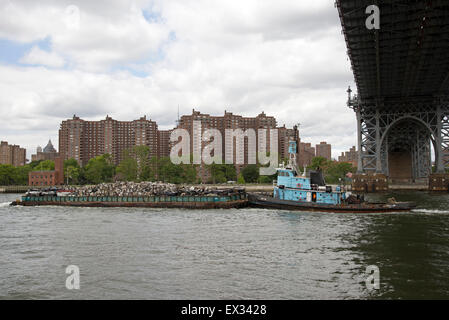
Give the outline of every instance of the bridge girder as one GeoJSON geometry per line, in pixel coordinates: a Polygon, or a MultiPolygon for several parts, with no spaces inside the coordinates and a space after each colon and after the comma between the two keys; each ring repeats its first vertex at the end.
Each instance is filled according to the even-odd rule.
{"type": "Polygon", "coordinates": [[[420,141],[411,145],[414,168],[414,176],[420,177],[429,170],[427,153],[431,140],[434,148],[437,172],[443,172],[449,165],[449,0],[382,0],[337,0],[336,3],[358,92],[357,96],[351,98],[350,91],[348,105],[353,108],[357,115],[359,160],[358,165],[360,172],[375,172],[388,174],[388,143],[404,141],[401,135],[408,130],[414,129],[421,134],[416,138],[420,141]],[[380,8],[380,30],[367,30],[365,23],[368,16],[365,12],[366,7],[375,4],[380,8]],[[394,129],[399,123],[407,123],[406,129],[394,129]]]}

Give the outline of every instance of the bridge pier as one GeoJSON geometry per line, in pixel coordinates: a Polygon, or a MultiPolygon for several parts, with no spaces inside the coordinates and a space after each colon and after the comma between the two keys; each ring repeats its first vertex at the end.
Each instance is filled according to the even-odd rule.
{"type": "Polygon", "coordinates": [[[352,186],[352,191],[359,193],[369,193],[384,192],[388,191],[388,179],[386,175],[382,174],[375,173],[373,174],[357,174],[353,175],[352,186]]]}
{"type": "Polygon", "coordinates": [[[439,191],[448,192],[449,190],[449,173],[434,173],[436,174],[431,174],[429,178],[429,191],[439,191]]]}

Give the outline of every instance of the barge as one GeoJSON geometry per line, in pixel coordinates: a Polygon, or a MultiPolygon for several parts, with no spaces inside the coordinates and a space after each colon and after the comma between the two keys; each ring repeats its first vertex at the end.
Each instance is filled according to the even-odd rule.
{"type": "Polygon", "coordinates": [[[42,196],[28,195],[22,196],[21,200],[11,203],[11,205],[32,206],[64,206],[87,207],[136,207],[159,208],[177,208],[200,209],[225,209],[246,207],[248,203],[247,195],[244,191],[226,196],[159,196],[137,197],[111,197],[107,196],[99,197],[83,196],[85,197],[67,196],[54,196],[46,195],[42,196]]]}

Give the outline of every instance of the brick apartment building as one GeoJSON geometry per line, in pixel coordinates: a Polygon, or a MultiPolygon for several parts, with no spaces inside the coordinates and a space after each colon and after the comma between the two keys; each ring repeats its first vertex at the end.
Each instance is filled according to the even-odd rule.
{"type": "Polygon", "coordinates": [[[166,133],[159,134],[157,123],[151,120],[147,120],[145,116],[133,121],[117,121],[108,116],[105,120],[95,121],[86,121],[74,115],[72,119],[65,120],[61,124],[59,132],[59,145],[60,153],[64,159],[75,158],[81,165],[85,165],[92,158],[107,153],[112,155],[115,164],[119,164],[123,157],[123,151],[131,148],[135,146],[144,145],[149,146],[150,150],[150,156],[159,156],[159,152],[162,151],[166,154],[166,150],[159,150],[158,143],[159,139],[166,140],[166,133]]]}
{"type": "Polygon", "coordinates": [[[311,143],[300,142],[299,145],[299,152],[298,165],[300,169],[301,169],[310,165],[312,161],[312,160],[315,156],[315,148],[311,146],[311,143]]]}
{"type": "Polygon", "coordinates": [[[26,163],[26,149],[19,147],[21,146],[15,145],[10,145],[5,141],[1,141],[0,144],[0,164],[7,164],[15,166],[24,166],[26,163]]]}
{"type": "MultiPolygon", "coordinates": [[[[65,120],[61,123],[59,133],[59,152],[63,159],[75,158],[81,165],[85,165],[92,158],[107,153],[111,154],[115,164],[119,164],[123,156],[123,151],[138,145],[147,145],[150,149],[151,156],[164,157],[169,157],[171,148],[174,143],[170,142],[170,137],[173,130],[158,130],[157,123],[144,117],[133,121],[117,121],[108,116],[104,120],[96,121],[86,121],[74,115],[72,119],[65,120]]],[[[197,151],[200,155],[207,142],[201,141],[200,150],[193,150],[199,146],[193,142],[200,136],[194,136],[194,132],[201,132],[201,136],[208,129],[216,129],[222,134],[222,161],[232,156],[235,164],[240,160],[243,164],[236,164],[237,173],[249,163],[248,152],[258,153],[263,142],[259,141],[258,130],[262,129],[266,130],[266,151],[270,150],[271,143],[269,129],[278,129],[278,154],[281,159],[288,159],[288,141],[293,140],[295,131],[284,126],[278,128],[276,118],[267,115],[263,112],[255,117],[246,117],[225,111],[223,116],[213,116],[193,110],[191,115],[183,115],[178,121],[177,128],[185,129],[190,135],[190,149],[192,154],[197,151]],[[237,151],[242,147],[237,139],[229,142],[226,138],[226,129],[254,129],[256,134],[256,144],[248,147],[248,138],[243,139],[244,154],[237,151]]],[[[299,143],[298,165],[301,167],[309,165],[315,154],[315,150],[310,143],[299,143]]],[[[203,182],[210,181],[210,173],[205,165],[201,164],[197,168],[198,177],[203,182]]],[[[300,141],[297,130],[297,139],[300,141]]]]}
{"type": "Polygon", "coordinates": [[[330,161],[332,156],[331,147],[331,145],[326,142],[319,142],[321,143],[316,145],[315,150],[316,157],[322,157],[330,161]]]}
{"type": "Polygon", "coordinates": [[[171,132],[174,130],[159,130],[158,133],[158,142],[157,140],[158,148],[158,156],[161,157],[168,157],[170,156],[171,144],[170,140],[171,132]]]}
{"type": "MultiPolygon", "coordinates": [[[[201,141],[201,149],[195,150],[199,145],[195,144],[193,140],[201,138],[194,136],[194,131],[202,135],[205,130],[210,129],[216,129],[221,133],[222,139],[222,149],[223,153],[222,158],[224,164],[226,158],[233,157],[234,163],[243,162],[243,164],[236,164],[237,175],[242,168],[249,163],[248,153],[254,152],[256,156],[260,149],[261,143],[258,136],[258,129],[266,129],[266,150],[269,151],[271,145],[269,129],[277,129],[277,122],[275,118],[267,115],[263,112],[255,117],[244,117],[240,115],[236,115],[230,112],[225,112],[223,116],[213,116],[193,110],[191,115],[183,115],[180,119],[178,127],[187,130],[190,136],[190,147],[191,153],[200,153],[203,148],[208,142],[201,141]],[[242,147],[237,139],[231,141],[226,139],[226,129],[240,129],[245,130],[250,129],[254,129],[256,134],[256,141],[255,145],[248,146],[248,137],[243,140],[243,147],[245,151],[242,155],[236,151],[242,147]],[[194,121],[199,121],[195,125],[194,121]]],[[[278,152],[281,159],[288,158],[288,140],[293,139],[294,133],[294,129],[288,129],[284,126],[278,129],[278,152]]],[[[198,176],[202,182],[207,182],[210,178],[210,174],[205,165],[202,164],[197,168],[198,176]]]]}
{"type": "Polygon", "coordinates": [[[350,151],[342,152],[338,159],[339,162],[346,162],[351,163],[353,167],[357,167],[358,163],[358,153],[355,146],[353,146],[353,147],[348,150],[350,151]]]}

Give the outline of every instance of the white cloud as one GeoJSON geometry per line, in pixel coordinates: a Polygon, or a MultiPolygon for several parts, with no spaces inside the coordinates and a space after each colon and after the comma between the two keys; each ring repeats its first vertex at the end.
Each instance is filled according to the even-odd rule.
{"type": "Polygon", "coordinates": [[[64,67],[65,61],[62,57],[57,54],[53,52],[49,52],[42,50],[37,46],[33,46],[31,50],[24,56],[20,59],[20,63],[25,64],[38,65],[42,65],[52,67],[64,67]]]}
{"type": "Polygon", "coordinates": [[[275,116],[280,124],[292,125],[300,121],[302,140],[318,143],[325,140],[333,144],[334,156],[355,144],[355,121],[353,112],[345,107],[347,85],[353,82],[337,12],[331,1],[265,0],[225,1],[211,0],[99,1],[48,1],[36,1],[6,2],[0,10],[0,37],[26,42],[30,42],[50,37],[53,54],[65,57],[69,70],[58,70],[41,67],[28,67],[0,66],[0,112],[10,110],[14,119],[6,121],[0,118],[0,133],[11,133],[23,130],[41,130],[43,136],[30,135],[25,144],[33,146],[44,143],[50,135],[56,142],[59,122],[75,113],[84,118],[99,119],[108,114],[118,119],[131,120],[146,114],[165,128],[173,126],[180,104],[181,114],[190,113],[192,108],[211,114],[223,114],[224,109],[251,117],[262,111],[275,116]],[[80,11],[79,28],[67,28],[63,14],[70,3],[76,5],[80,11]],[[147,72],[149,76],[145,78],[136,77],[126,71],[109,72],[112,70],[125,70],[130,67],[147,72]],[[152,10],[158,18],[150,23],[142,16],[142,10],[152,10]],[[176,36],[174,41],[168,41],[170,31],[176,36]]]}

